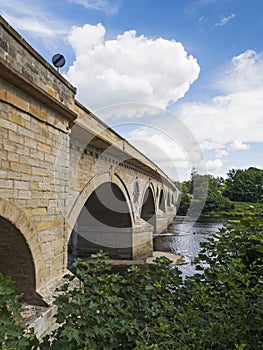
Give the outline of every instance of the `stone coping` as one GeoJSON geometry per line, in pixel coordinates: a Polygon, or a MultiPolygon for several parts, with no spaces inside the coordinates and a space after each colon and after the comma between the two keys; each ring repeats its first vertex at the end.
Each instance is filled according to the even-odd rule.
{"type": "Polygon", "coordinates": [[[184,263],[184,260],[183,256],[168,252],[158,251],[154,251],[153,254],[153,256],[146,259],[146,263],[148,264],[150,263],[154,263],[155,259],[158,258],[163,257],[163,256],[171,260],[171,265],[180,265],[184,263]]]}

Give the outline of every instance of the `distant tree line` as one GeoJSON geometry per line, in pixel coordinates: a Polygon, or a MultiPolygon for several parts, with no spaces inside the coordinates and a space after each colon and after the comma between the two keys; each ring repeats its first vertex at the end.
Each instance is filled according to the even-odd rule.
{"type": "Polygon", "coordinates": [[[205,200],[202,214],[210,213],[211,211],[226,210],[226,211],[234,208],[235,204],[232,202],[238,202],[263,203],[263,170],[255,167],[251,167],[247,169],[232,169],[228,171],[226,180],[222,177],[215,177],[211,175],[200,175],[193,170],[191,174],[191,179],[183,182],[179,185],[182,192],[180,205],[178,211],[178,215],[185,215],[191,203],[194,204],[203,199],[205,200]]]}

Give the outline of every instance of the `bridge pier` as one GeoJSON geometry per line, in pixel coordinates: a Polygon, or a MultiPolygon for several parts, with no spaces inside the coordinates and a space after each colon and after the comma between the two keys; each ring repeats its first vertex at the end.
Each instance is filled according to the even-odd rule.
{"type": "Polygon", "coordinates": [[[82,225],[79,220],[72,232],[69,243],[69,261],[77,257],[87,257],[91,254],[96,254],[100,249],[108,253],[110,258],[130,260],[144,260],[152,255],[153,249],[153,226],[147,222],[140,218],[135,223],[132,228],[114,228],[101,225],[96,226],[82,225]]]}
{"type": "Polygon", "coordinates": [[[168,224],[168,217],[167,213],[161,210],[158,210],[156,216],[156,234],[159,234],[165,231],[166,231],[168,224]]]}
{"type": "Polygon", "coordinates": [[[167,218],[167,228],[169,224],[173,221],[176,214],[176,207],[174,206],[172,206],[168,208],[166,212],[167,218]]]}
{"type": "Polygon", "coordinates": [[[133,226],[132,241],[132,259],[134,260],[138,260],[145,259],[148,257],[152,256],[153,250],[153,226],[147,222],[142,219],[139,218],[135,223],[134,228],[133,226]]]}

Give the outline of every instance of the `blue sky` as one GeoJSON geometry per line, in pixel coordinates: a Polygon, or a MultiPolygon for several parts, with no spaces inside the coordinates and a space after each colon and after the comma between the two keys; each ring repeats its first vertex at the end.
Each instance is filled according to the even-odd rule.
{"type": "Polygon", "coordinates": [[[62,52],[68,61],[61,71],[78,89],[78,99],[143,151],[174,178],[184,179],[188,177],[193,166],[214,175],[224,176],[229,168],[246,168],[250,166],[262,167],[263,146],[263,1],[258,0],[74,0],[38,1],[0,0],[1,15],[50,63],[53,53],[62,52]]]}

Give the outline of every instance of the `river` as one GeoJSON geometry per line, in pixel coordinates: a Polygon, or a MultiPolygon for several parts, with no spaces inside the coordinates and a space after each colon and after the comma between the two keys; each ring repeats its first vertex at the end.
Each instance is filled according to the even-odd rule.
{"type": "Polygon", "coordinates": [[[166,235],[156,237],[154,241],[154,249],[160,251],[171,252],[176,254],[183,255],[185,263],[176,267],[182,272],[183,277],[192,275],[196,272],[194,264],[192,264],[193,259],[197,256],[200,250],[200,243],[204,241],[213,233],[223,226],[223,223],[227,220],[222,218],[223,219],[202,219],[193,223],[191,222],[180,223],[180,221],[175,221],[169,225],[168,232],[166,235]]]}

